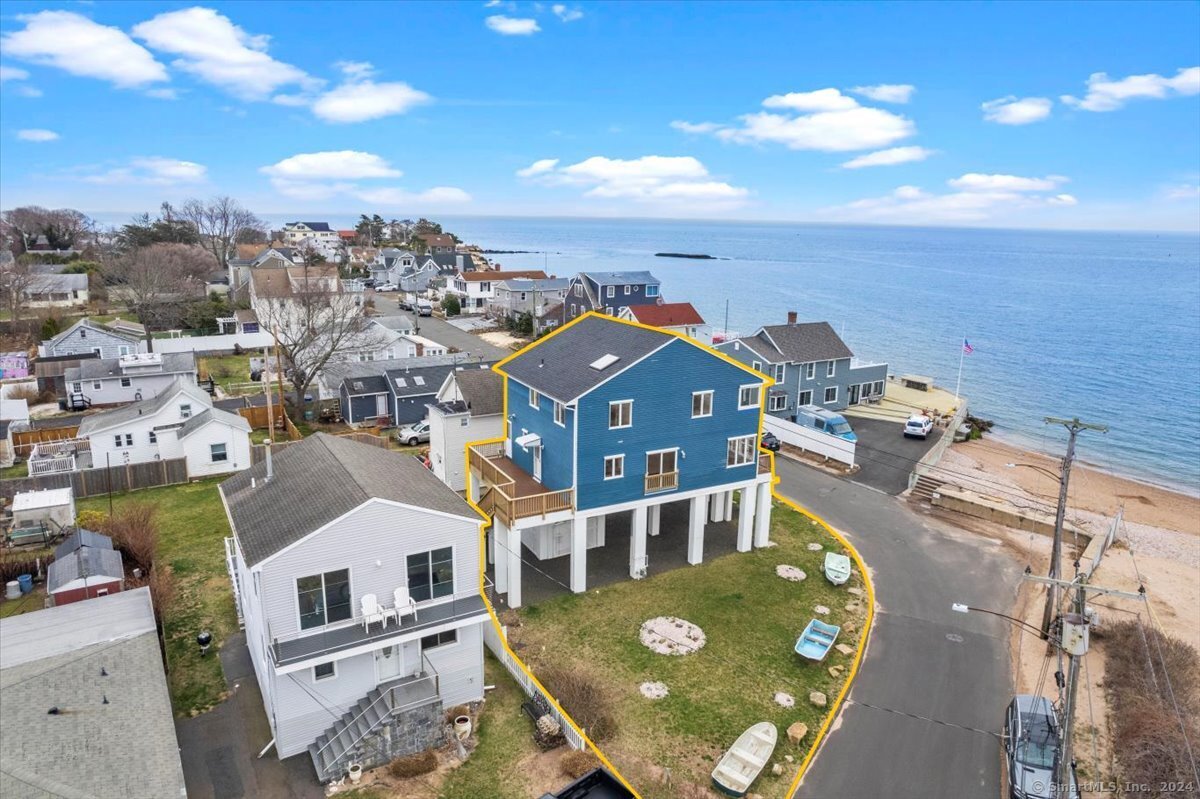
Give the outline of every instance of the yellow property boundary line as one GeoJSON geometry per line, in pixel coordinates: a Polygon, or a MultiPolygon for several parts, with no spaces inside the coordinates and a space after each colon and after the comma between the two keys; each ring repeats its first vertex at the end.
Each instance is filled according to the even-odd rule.
{"type": "MultiPolygon", "coordinates": [[[[507,376],[500,367],[537,346],[541,341],[557,334],[588,317],[595,316],[610,321],[677,337],[730,363],[764,381],[763,389],[768,389],[775,382],[771,377],[757,372],[722,352],[675,331],[665,330],[633,321],[615,318],[594,311],[581,315],[541,339],[537,339],[493,365],[491,369],[502,376],[502,414],[504,433],[501,437],[464,443],[466,502],[486,520],[480,523],[480,558],[479,589],[491,621],[506,652],[561,716],[597,756],[600,761],[637,799],[641,796],[510,647],[497,613],[485,590],[487,555],[486,529],[492,520],[471,498],[472,477],[469,461],[469,451],[472,446],[501,442],[506,439],[509,426],[507,376]]],[[[775,453],[760,449],[769,455],[771,470],[771,494],[774,499],[818,524],[847,549],[858,567],[867,591],[867,611],[853,661],[846,679],[817,732],[788,789],[786,796],[793,796],[838,713],[858,671],[867,646],[875,615],[875,597],[873,584],[865,564],[857,550],[847,539],[821,518],[774,490],[779,480],[776,472],[775,453]]],[[[760,437],[768,392],[763,390],[760,397],[758,433],[760,437]]]]}

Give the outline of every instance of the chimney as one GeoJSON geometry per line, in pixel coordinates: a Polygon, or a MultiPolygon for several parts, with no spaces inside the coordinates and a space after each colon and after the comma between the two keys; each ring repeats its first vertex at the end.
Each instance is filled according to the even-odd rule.
{"type": "Polygon", "coordinates": [[[273,476],[273,472],[272,451],[271,442],[268,441],[264,443],[265,449],[266,477],[265,475],[264,484],[269,483],[273,476]]]}
{"type": "Polygon", "coordinates": [[[798,315],[796,311],[789,311],[787,314],[787,325],[796,325],[797,323],[798,315]]]}

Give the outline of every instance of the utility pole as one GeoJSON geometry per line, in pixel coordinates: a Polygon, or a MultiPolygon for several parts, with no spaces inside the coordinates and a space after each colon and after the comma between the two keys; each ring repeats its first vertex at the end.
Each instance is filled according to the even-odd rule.
{"type": "MultiPolygon", "coordinates": [[[[1066,454],[1062,461],[1059,495],[1056,514],[1050,567],[1048,576],[1052,579],[1061,577],[1061,557],[1062,535],[1066,509],[1070,471],[1075,455],[1075,444],[1078,433],[1084,430],[1096,430],[1107,434],[1108,426],[1082,422],[1077,417],[1069,420],[1053,417],[1044,417],[1045,424],[1061,424],[1068,430],[1069,438],[1066,454]]],[[[1058,597],[1058,585],[1052,581],[1049,585],[1042,623],[1042,638],[1048,640],[1058,597]]]]}

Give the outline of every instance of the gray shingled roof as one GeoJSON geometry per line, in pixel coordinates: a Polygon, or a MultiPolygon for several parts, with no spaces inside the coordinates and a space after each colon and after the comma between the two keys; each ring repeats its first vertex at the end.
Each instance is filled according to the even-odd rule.
{"type": "Polygon", "coordinates": [[[455,373],[456,384],[473,416],[481,416],[501,413],[503,406],[503,381],[501,376],[490,369],[465,369],[455,373]]]}
{"type": "Polygon", "coordinates": [[[79,528],[55,548],[55,559],[65,557],[81,547],[88,547],[98,549],[113,549],[112,539],[108,536],[85,529],[79,528]]]}
{"type": "Polygon", "coordinates": [[[124,575],[122,554],[115,550],[83,546],[61,557],[57,557],[47,568],[47,583],[49,592],[53,593],[73,581],[84,577],[93,578],[102,578],[106,581],[113,579],[122,579],[124,575]]]}
{"type": "Polygon", "coordinates": [[[605,380],[622,371],[647,354],[672,341],[675,337],[670,334],[594,315],[588,316],[541,341],[527,351],[500,367],[501,371],[517,381],[561,402],[571,402],[605,380]],[[591,368],[592,363],[609,354],[618,356],[619,360],[602,370],[591,368]]]}
{"type": "Polygon", "coordinates": [[[251,428],[248,420],[239,414],[233,413],[217,408],[208,408],[201,412],[193,415],[179,428],[178,438],[182,440],[211,421],[220,422],[249,433],[251,428]]]}
{"type": "Polygon", "coordinates": [[[386,376],[391,385],[391,390],[397,397],[418,396],[436,393],[450,373],[460,368],[464,371],[486,371],[493,362],[460,361],[403,369],[387,369],[386,376]]]}
{"type": "Polygon", "coordinates": [[[379,375],[348,376],[341,382],[349,396],[363,396],[381,394],[385,394],[389,391],[386,377],[379,375]]]}
{"type": "Polygon", "coordinates": [[[156,413],[175,398],[181,390],[192,389],[191,395],[199,401],[208,396],[203,390],[193,384],[186,383],[178,377],[173,384],[154,397],[84,417],[80,424],[77,436],[81,438],[99,430],[103,430],[135,419],[141,416],[147,416],[156,413]]]}
{"type": "Polygon", "coordinates": [[[190,352],[162,354],[162,368],[160,372],[144,366],[135,367],[130,373],[122,372],[119,365],[119,359],[101,359],[81,362],[77,379],[87,380],[120,377],[134,377],[146,374],[163,374],[196,372],[195,356],[190,352]]]}
{"type": "Polygon", "coordinates": [[[583,272],[582,274],[600,286],[619,285],[661,284],[649,271],[626,271],[624,272],[583,272]]]}
{"type": "Polygon", "coordinates": [[[274,478],[265,483],[266,462],[259,463],[220,484],[238,542],[249,564],[256,564],[372,498],[381,498],[475,520],[479,515],[459,496],[411,456],[345,438],[319,433],[278,451],[273,457],[274,478]]]}
{"type": "Polygon", "coordinates": [[[766,326],[762,329],[787,361],[803,363],[854,357],[852,352],[827,322],[803,323],[766,326]]]}

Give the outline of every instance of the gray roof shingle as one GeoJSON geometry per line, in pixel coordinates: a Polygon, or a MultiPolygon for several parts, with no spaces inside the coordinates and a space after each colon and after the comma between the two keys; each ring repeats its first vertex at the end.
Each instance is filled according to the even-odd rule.
{"type": "Polygon", "coordinates": [[[196,371],[195,356],[190,352],[162,354],[162,370],[158,371],[142,367],[136,368],[130,373],[122,372],[118,359],[101,359],[81,362],[76,379],[100,379],[126,376],[131,377],[148,374],[192,373],[196,371]]]}
{"type": "Polygon", "coordinates": [[[122,579],[124,575],[122,555],[117,550],[82,546],[62,557],[57,557],[47,568],[47,583],[49,592],[53,593],[73,581],[84,577],[93,578],[122,579]]]}
{"type": "Polygon", "coordinates": [[[173,384],[154,397],[83,417],[77,433],[78,437],[85,437],[97,431],[106,429],[136,419],[141,416],[148,416],[156,413],[169,403],[182,391],[186,391],[201,403],[208,399],[207,394],[199,387],[178,378],[173,384]]]}
{"type": "Polygon", "coordinates": [[[600,286],[617,285],[661,284],[649,271],[625,271],[623,272],[585,272],[581,274],[600,286]]]}
{"type": "Polygon", "coordinates": [[[477,513],[457,494],[411,456],[345,438],[319,433],[280,450],[273,457],[273,478],[265,483],[266,462],[257,464],[220,484],[238,541],[249,565],[256,564],[372,498],[381,498],[471,519],[479,518],[477,513]]]}
{"type": "MultiPolygon", "coordinates": [[[[786,360],[801,363],[854,357],[852,352],[827,322],[803,323],[766,326],[762,329],[786,360]]],[[[763,346],[759,345],[756,350],[763,346]]]]}
{"type": "Polygon", "coordinates": [[[348,376],[341,382],[349,396],[363,396],[389,393],[388,384],[386,377],[379,375],[348,376]]]}
{"type": "Polygon", "coordinates": [[[533,347],[499,367],[501,371],[517,381],[561,402],[571,402],[605,380],[622,371],[644,356],[675,339],[671,334],[645,328],[596,315],[589,315],[542,340],[533,347]],[[591,364],[606,355],[615,355],[619,359],[607,368],[596,370],[591,364]]]}
{"type": "Polygon", "coordinates": [[[501,376],[490,369],[465,369],[454,374],[457,387],[472,415],[479,416],[502,413],[503,401],[503,381],[501,376]]]}
{"type": "Polygon", "coordinates": [[[239,414],[233,413],[217,408],[208,408],[191,416],[179,429],[178,438],[182,440],[211,421],[216,421],[244,431],[249,433],[251,429],[249,421],[239,414]]]}

